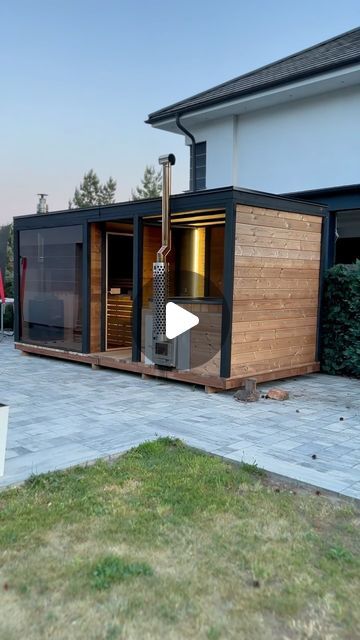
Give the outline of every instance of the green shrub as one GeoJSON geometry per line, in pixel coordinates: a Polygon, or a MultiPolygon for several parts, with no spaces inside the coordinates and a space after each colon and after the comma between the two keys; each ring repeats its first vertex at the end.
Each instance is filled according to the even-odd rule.
{"type": "Polygon", "coordinates": [[[13,328],[14,321],[13,314],[13,307],[9,305],[7,305],[4,315],[4,328],[10,330],[8,329],[12,330],[13,328]]]}
{"type": "Polygon", "coordinates": [[[346,265],[336,265],[328,271],[325,280],[322,323],[322,370],[327,373],[334,374],[340,374],[360,377],[360,260],[354,264],[346,265]]]}

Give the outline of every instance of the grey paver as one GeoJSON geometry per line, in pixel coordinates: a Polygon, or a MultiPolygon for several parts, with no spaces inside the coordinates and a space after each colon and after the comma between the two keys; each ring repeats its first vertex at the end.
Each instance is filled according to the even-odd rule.
{"type": "Polygon", "coordinates": [[[260,385],[263,392],[273,385],[290,391],[290,400],[280,403],[263,399],[256,403],[242,404],[233,400],[232,393],[206,395],[202,389],[193,390],[192,386],[153,379],[144,381],[136,375],[103,369],[95,370],[69,362],[37,357],[22,358],[7,338],[0,345],[0,401],[10,404],[10,414],[5,476],[0,479],[0,487],[20,482],[31,474],[62,468],[123,452],[144,441],[163,436],[179,437],[192,446],[233,460],[254,463],[269,471],[360,499],[360,381],[318,374],[260,385]]]}

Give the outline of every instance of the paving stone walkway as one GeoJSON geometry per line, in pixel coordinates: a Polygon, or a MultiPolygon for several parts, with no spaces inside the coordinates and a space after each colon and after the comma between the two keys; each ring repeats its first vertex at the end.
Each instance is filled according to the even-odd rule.
{"type": "Polygon", "coordinates": [[[10,405],[10,416],[5,474],[0,480],[0,487],[20,482],[32,474],[62,468],[122,452],[146,440],[167,435],[179,437],[191,445],[236,461],[255,463],[266,470],[326,489],[360,499],[360,381],[317,374],[260,386],[265,391],[273,385],[290,391],[290,400],[283,402],[262,399],[256,403],[244,404],[234,401],[232,393],[206,395],[203,390],[178,383],[154,380],[143,381],[140,377],[107,369],[93,370],[89,366],[35,356],[25,357],[15,350],[10,339],[6,338],[0,345],[0,401],[10,405]]]}

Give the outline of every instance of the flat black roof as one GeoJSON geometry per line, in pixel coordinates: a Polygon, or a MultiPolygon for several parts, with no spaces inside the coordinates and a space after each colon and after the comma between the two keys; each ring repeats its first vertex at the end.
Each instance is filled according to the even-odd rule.
{"type": "MultiPolygon", "coordinates": [[[[245,189],[230,187],[221,188],[171,195],[170,209],[171,213],[177,213],[204,210],[209,212],[223,210],[230,208],[237,204],[245,204],[252,206],[275,209],[297,213],[317,215],[326,215],[326,208],[320,204],[274,194],[245,189]]],[[[157,215],[161,216],[161,198],[156,198],[118,203],[93,207],[77,209],[69,209],[43,214],[31,214],[14,217],[14,225],[16,230],[82,224],[88,222],[94,222],[123,220],[157,215]]]]}
{"type": "Polygon", "coordinates": [[[274,62],[235,78],[202,92],[149,114],[147,123],[154,124],[175,116],[177,113],[182,114],[194,111],[215,104],[223,103],[236,98],[251,94],[315,75],[360,62],[360,26],[352,30],[339,35],[274,62]]]}
{"type": "Polygon", "coordinates": [[[285,198],[292,198],[321,203],[322,204],[331,211],[360,209],[360,184],[353,184],[351,185],[346,185],[322,188],[282,194],[285,198]]]}
{"type": "Polygon", "coordinates": [[[319,194],[329,195],[343,193],[358,193],[360,196],[360,184],[352,184],[350,185],[343,185],[328,187],[314,189],[295,192],[290,192],[282,194],[284,197],[297,198],[301,195],[302,198],[308,196],[310,201],[313,196],[318,197],[319,194]]]}

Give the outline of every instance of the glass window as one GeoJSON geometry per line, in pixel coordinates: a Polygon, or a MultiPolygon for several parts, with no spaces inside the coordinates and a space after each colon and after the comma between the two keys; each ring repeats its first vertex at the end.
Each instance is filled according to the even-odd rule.
{"type": "Polygon", "coordinates": [[[20,337],[22,341],[39,344],[76,351],[82,351],[82,256],[83,248],[82,225],[20,231],[20,337]]]}
{"type": "MultiPolygon", "coordinates": [[[[197,190],[206,189],[206,142],[200,142],[196,144],[196,186],[197,190]]],[[[190,145],[190,191],[194,191],[193,186],[192,163],[193,149],[190,145]]]]}

